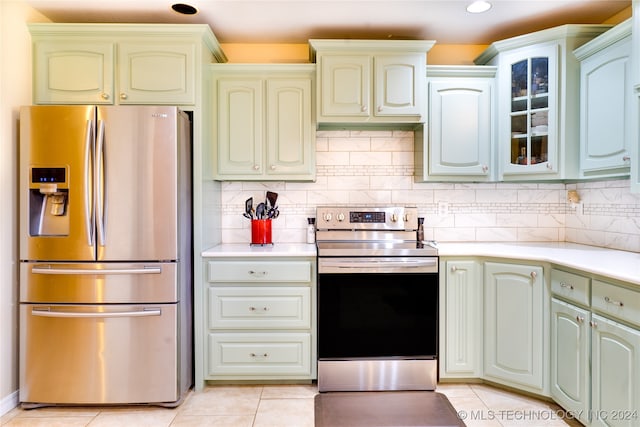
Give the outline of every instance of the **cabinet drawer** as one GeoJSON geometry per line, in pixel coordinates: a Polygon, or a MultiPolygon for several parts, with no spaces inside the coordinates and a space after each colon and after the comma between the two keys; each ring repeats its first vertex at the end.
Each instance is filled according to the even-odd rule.
{"type": "Polygon", "coordinates": [[[617,286],[597,280],[593,280],[592,304],[592,308],[606,314],[635,324],[640,326],[640,293],[635,291],[617,286]]]}
{"type": "Polygon", "coordinates": [[[553,293],[573,302],[586,306],[590,305],[589,299],[590,283],[590,278],[556,269],[552,269],[551,274],[551,288],[553,293]]]}
{"type": "Polygon", "coordinates": [[[311,375],[311,341],[310,334],[304,333],[211,333],[208,338],[209,352],[208,375],[212,377],[221,376],[240,376],[245,378],[267,376],[286,376],[307,377],[311,375]]]}
{"type": "Polygon", "coordinates": [[[311,325],[311,318],[310,287],[209,287],[209,328],[235,328],[258,329],[285,328],[310,329],[311,325]]]}
{"type": "Polygon", "coordinates": [[[310,261],[210,261],[208,264],[208,278],[210,282],[311,282],[311,266],[310,261]]]}

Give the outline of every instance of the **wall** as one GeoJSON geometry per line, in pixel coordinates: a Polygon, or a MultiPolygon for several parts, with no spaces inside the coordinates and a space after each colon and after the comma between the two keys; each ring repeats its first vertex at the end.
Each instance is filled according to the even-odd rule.
{"type": "Polygon", "coordinates": [[[31,55],[30,38],[25,23],[47,20],[24,4],[21,0],[0,0],[0,192],[3,202],[0,211],[0,416],[14,407],[18,401],[18,256],[18,193],[18,177],[17,162],[19,106],[31,104],[31,55]]]}
{"type": "Polygon", "coordinates": [[[281,216],[273,222],[273,242],[303,242],[305,238],[306,218],[315,216],[315,205],[387,204],[417,206],[421,216],[425,216],[426,238],[441,241],[568,241],[640,252],[640,195],[630,194],[628,180],[573,184],[491,183],[414,183],[413,131],[317,131],[317,180],[313,183],[224,182],[222,188],[222,236],[225,243],[248,243],[250,238],[249,221],[242,216],[244,201],[249,197],[262,201],[266,190],[278,191],[281,216]],[[577,189],[582,198],[581,210],[575,209],[567,202],[567,189],[577,189]]]}

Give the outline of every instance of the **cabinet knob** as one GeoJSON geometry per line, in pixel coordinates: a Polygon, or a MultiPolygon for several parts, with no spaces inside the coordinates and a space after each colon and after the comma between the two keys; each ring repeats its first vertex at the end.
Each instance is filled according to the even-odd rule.
{"type": "Polygon", "coordinates": [[[548,168],[546,169],[552,169],[552,165],[551,163],[547,163],[546,167],[548,168]]]}
{"type": "Polygon", "coordinates": [[[270,168],[272,170],[276,170],[276,166],[275,165],[271,165],[270,168]]]}
{"type": "Polygon", "coordinates": [[[100,94],[102,95],[100,95],[103,100],[108,100],[109,98],[109,94],[104,92],[102,93],[100,94]]]}
{"type": "Polygon", "coordinates": [[[361,108],[361,112],[366,112],[368,109],[366,105],[362,105],[361,108]]]}
{"type": "Polygon", "coordinates": [[[533,271],[530,274],[531,278],[535,280],[537,276],[537,272],[533,271]]]}
{"type": "Polygon", "coordinates": [[[456,272],[457,270],[457,265],[456,267],[455,265],[451,267],[451,272],[456,272]]]}
{"type": "Polygon", "coordinates": [[[576,321],[579,323],[583,323],[585,319],[583,316],[578,316],[580,315],[576,316],[576,321]]]}
{"type": "Polygon", "coordinates": [[[378,112],[382,112],[383,108],[382,106],[378,106],[377,109],[378,112]]]}
{"type": "Polygon", "coordinates": [[[622,301],[618,301],[610,299],[608,296],[605,296],[604,299],[606,303],[616,305],[620,307],[623,307],[624,305],[622,301]]]}
{"type": "Polygon", "coordinates": [[[253,169],[257,171],[258,169],[259,171],[259,165],[255,165],[254,164],[253,169]]]}
{"type": "Polygon", "coordinates": [[[490,168],[486,165],[483,165],[482,168],[483,173],[487,173],[489,169],[490,168]]]}
{"type": "Polygon", "coordinates": [[[625,162],[631,161],[630,160],[630,156],[623,156],[623,159],[621,159],[625,162]]]}
{"type": "Polygon", "coordinates": [[[128,96],[126,93],[120,93],[120,99],[125,100],[129,97],[128,96]]]}
{"type": "Polygon", "coordinates": [[[592,328],[597,328],[597,323],[594,321],[590,321],[589,323],[592,328]]]}

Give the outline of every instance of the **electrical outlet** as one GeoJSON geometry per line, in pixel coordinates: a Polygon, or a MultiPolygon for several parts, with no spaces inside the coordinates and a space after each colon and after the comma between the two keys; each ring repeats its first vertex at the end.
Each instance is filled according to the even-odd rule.
{"type": "Polygon", "coordinates": [[[449,214],[449,206],[448,202],[439,201],[437,206],[438,208],[438,215],[440,216],[444,216],[449,214]]]}

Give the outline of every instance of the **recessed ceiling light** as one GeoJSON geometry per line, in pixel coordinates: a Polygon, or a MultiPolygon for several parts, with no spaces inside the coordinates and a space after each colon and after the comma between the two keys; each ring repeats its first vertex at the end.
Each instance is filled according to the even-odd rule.
{"type": "Polygon", "coordinates": [[[467,6],[466,10],[470,13],[482,13],[487,11],[493,6],[487,1],[481,0],[477,0],[467,6]]]}
{"type": "Polygon", "coordinates": [[[198,11],[196,8],[190,5],[182,3],[176,3],[171,6],[171,7],[175,12],[186,15],[193,15],[197,13],[198,11]]]}

